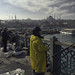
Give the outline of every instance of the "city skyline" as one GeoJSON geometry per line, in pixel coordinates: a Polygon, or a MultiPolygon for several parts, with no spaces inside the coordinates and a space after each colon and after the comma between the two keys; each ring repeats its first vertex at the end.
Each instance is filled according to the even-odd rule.
{"type": "Polygon", "coordinates": [[[44,19],[48,17],[48,16],[52,16],[56,19],[60,18],[63,19],[75,19],[75,9],[74,11],[75,7],[75,0],[62,0],[64,1],[60,0],[0,0],[0,19],[5,20],[11,19],[15,19],[15,14],[16,16],[16,18],[19,19],[29,19],[27,18],[34,19],[38,19],[36,20],[40,19],[44,19]]]}

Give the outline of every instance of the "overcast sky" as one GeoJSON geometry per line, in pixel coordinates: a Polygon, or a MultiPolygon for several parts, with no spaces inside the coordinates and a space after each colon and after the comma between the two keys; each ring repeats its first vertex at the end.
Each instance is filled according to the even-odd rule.
{"type": "Polygon", "coordinates": [[[35,19],[43,19],[48,17],[49,16],[53,16],[55,18],[70,19],[75,19],[75,0],[0,0],[0,19],[10,19],[8,18],[12,19],[13,18],[14,19],[15,14],[17,17],[17,19],[28,19],[26,18],[35,19]]]}

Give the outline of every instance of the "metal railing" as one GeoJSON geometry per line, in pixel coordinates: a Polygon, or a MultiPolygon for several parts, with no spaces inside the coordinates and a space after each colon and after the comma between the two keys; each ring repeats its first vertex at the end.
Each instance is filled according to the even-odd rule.
{"type": "Polygon", "coordinates": [[[73,49],[67,48],[69,49],[67,49],[61,53],[61,75],[64,75],[62,74],[67,75],[75,75],[72,73],[75,73],[75,50],[73,49]]]}
{"type": "MultiPolygon", "coordinates": [[[[75,44],[71,44],[70,46],[70,44],[66,44],[64,42],[64,44],[62,44],[62,43],[57,40],[56,38],[56,41],[54,37],[53,42],[53,51],[52,55],[53,53],[53,58],[51,56],[51,60],[52,59],[54,59],[50,61],[53,62],[52,73],[50,74],[55,75],[75,75],[75,47],[74,49],[75,44]],[[69,46],[65,48],[63,45],[65,45],[65,46],[69,46]]],[[[51,53],[50,52],[50,54],[51,54],[51,53]]]]}

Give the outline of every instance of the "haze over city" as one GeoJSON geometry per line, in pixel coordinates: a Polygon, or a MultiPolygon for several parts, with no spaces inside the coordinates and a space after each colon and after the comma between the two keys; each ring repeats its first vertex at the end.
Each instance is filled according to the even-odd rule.
{"type": "Polygon", "coordinates": [[[27,18],[34,19],[43,19],[49,17],[47,16],[52,16],[57,19],[59,18],[64,19],[75,19],[75,0],[0,0],[0,19],[3,20],[14,19],[15,14],[18,20],[19,19],[29,19],[27,18]]]}

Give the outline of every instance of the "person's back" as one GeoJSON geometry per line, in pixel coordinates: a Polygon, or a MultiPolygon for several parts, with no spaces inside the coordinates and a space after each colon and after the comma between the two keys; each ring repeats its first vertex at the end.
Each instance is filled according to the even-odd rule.
{"type": "Polygon", "coordinates": [[[15,43],[16,43],[16,47],[20,46],[20,37],[16,32],[14,35],[13,33],[12,42],[15,43]]]}
{"type": "Polygon", "coordinates": [[[3,47],[3,52],[7,52],[7,41],[9,37],[7,32],[7,28],[5,27],[1,33],[2,37],[2,42],[4,49],[3,47]]]}
{"type": "Polygon", "coordinates": [[[31,60],[31,66],[32,66],[32,68],[35,72],[34,75],[41,75],[41,74],[44,75],[44,73],[46,69],[46,53],[45,53],[48,50],[48,47],[43,44],[43,42],[42,42],[42,38],[39,32],[40,30],[38,31],[38,28],[37,31],[36,30],[33,31],[33,35],[31,36],[31,38],[30,38],[30,60],[31,60]],[[36,33],[36,32],[38,32],[36,33]]]}
{"type": "Polygon", "coordinates": [[[8,39],[8,34],[6,29],[4,29],[1,33],[2,37],[2,41],[5,41],[5,43],[8,39]]]}

